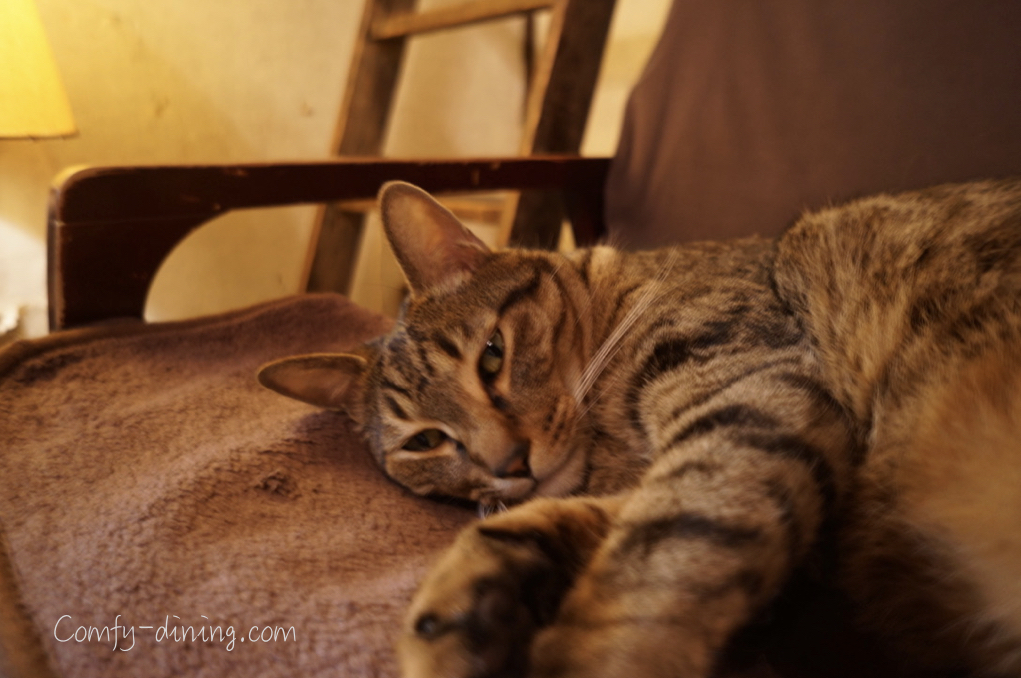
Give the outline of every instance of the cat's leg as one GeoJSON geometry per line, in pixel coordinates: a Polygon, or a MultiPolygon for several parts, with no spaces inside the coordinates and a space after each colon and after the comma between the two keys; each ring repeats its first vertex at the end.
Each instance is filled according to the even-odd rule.
{"type": "Polygon", "coordinates": [[[622,501],[616,497],[597,498],[539,499],[486,519],[466,529],[431,571],[422,584],[407,615],[398,649],[403,676],[410,678],[476,676],[523,676],[529,671],[529,648],[536,630],[552,622],[564,596],[608,532],[622,501]]]}
{"type": "Polygon", "coordinates": [[[825,518],[836,513],[848,487],[856,444],[843,411],[809,369],[788,364],[754,372],[688,407],[679,417],[676,408],[649,408],[647,416],[659,454],[638,488],[627,497],[601,546],[566,598],[554,623],[537,634],[532,656],[535,676],[708,676],[732,635],[773,599],[815,543],[825,518]]]}
{"type": "MultiPolygon", "coordinates": [[[[775,597],[815,536],[825,503],[811,471],[803,461],[793,461],[769,442],[769,455],[732,446],[678,465],[663,464],[623,506],[605,541],[564,601],[555,623],[539,633],[533,648],[534,676],[706,676],[711,672],[729,638],[775,597]],[[725,464],[719,463],[725,456],[738,457],[747,454],[753,458],[725,464]]],[[[790,455],[801,455],[792,445],[790,455]]]]}
{"type": "Polygon", "coordinates": [[[958,666],[986,675],[1021,675],[1021,354],[1012,346],[986,353],[962,366],[944,365],[933,378],[888,405],[875,433],[876,442],[861,474],[861,500],[849,516],[843,573],[844,584],[870,623],[917,663],[944,668],[958,666]]]}

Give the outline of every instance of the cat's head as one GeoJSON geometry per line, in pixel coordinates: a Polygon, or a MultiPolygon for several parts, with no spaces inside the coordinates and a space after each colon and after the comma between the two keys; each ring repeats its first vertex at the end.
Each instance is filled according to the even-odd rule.
{"type": "Polygon", "coordinates": [[[411,292],[393,332],[344,355],[322,354],[286,358],[263,367],[258,377],[263,384],[283,394],[319,406],[344,410],[357,422],[379,464],[390,477],[419,494],[438,494],[463,498],[489,505],[520,500],[533,495],[563,495],[583,482],[587,445],[580,440],[575,389],[584,366],[585,330],[581,284],[558,254],[509,250],[494,253],[426,193],[408,184],[390,183],[381,190],[380,201],[385,233],[407,278],[411,292]]]}

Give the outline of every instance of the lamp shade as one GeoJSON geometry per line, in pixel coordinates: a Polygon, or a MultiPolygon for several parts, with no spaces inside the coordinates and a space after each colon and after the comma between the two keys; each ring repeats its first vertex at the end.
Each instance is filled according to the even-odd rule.
{"type": "Polygon", "coordinates": [[[73,135],[76,130],[67,98],[62,87],[56,65],[44,34],[42,25],[34,0],[0,0],[0,138],[35,138],[73,135]]]}

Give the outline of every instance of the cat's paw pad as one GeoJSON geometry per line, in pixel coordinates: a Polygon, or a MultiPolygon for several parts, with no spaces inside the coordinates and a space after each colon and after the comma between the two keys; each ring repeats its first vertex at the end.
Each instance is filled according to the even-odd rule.
{"type": "Polygon", "coordinates": [[[404,625],[399,651],[403,673],[409,677],[442,676],[519,676],[527,674],[530,647],[534,633],[554,620],[561,600],[578,572],[579,558],[554,524],[539,512],[522,508],[481,522],[465,531],[429,574],[415,597],[404,625]]]}
{"type": "Polygon", "coordinates": [[[484,524],[465,533],[431,573],[417,594],[407,618],[400,648],[403,671],[406,676],[466,676],[470,675],[517,676],[526,674],[530,643],[535,631],[552,621],[558,603],[569,584],[568,576],[540,545],[541,535],[512,533],[496,528],[486,528],[484,524]]]}

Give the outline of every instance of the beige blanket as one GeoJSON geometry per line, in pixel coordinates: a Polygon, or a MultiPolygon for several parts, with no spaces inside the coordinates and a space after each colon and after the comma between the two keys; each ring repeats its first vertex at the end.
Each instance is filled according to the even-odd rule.
{"type": "Polygon", "coordinates": [[[290,401],[259,387],[254,376],[259,364],[295,352],[344,350],[386,330],[389,322],[334,295],[312,295],[269,303],[223,316],[185,323],[71,332],[13,346],[0,355],[0,523],[5,531],[9,563],[0,563],[0,583],[7,577],[0,631],[7,668],[31,664],[32,632],[51,671],[60,676],[388,676],[397,673],[391,647],[402,613],[423,570],[472,512],[414,497],[383,477],[343,416],[290,401]]]}

